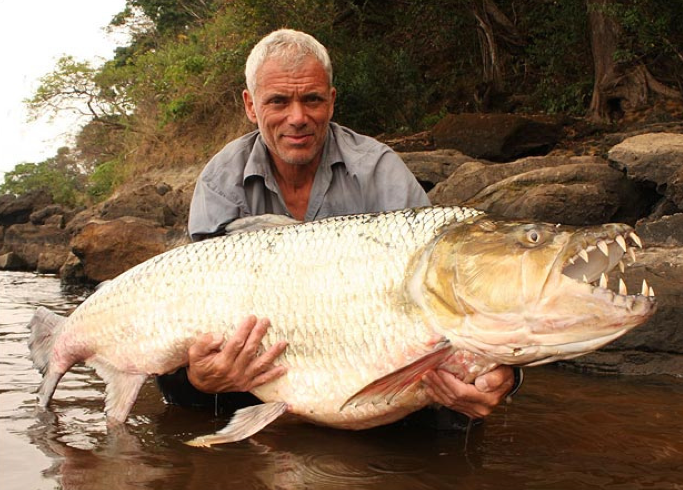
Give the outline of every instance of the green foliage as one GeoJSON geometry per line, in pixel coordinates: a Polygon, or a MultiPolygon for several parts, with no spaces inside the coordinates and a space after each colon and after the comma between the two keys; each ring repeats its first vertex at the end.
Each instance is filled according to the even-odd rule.
{"type": "Polygon", "coordinates": [[[0,194],[8,194],[21,195],[36,191],[44,191],[51,194],[54,202],[68,206],[74,206],[82,203],[85,177],[81,171],[78,164],[67,148],[61,148],[56,156],[39,163],[23,163],[18,165],[11,171],[5,174],[4,181],[0,186],[0,194]]]}
{"type": "Polygon", "coordinates": [[[107,198],[117,185],[121,183],[121,177],[118,169],[120,161],[116,160],[109,160],[97,165],[89,178],[89,184],[87,188],[87,193],[93,202],[99,202],[107,198]]]}
{"type": "MultiPolygon", "coordinates": [[[[92,121],[77,138],[78,162],[73,196],[62,194],[61,200],[102,199],[121,181],[124,169],[202,160],[225,142],[220,139],[242,128],[244,118],[241,95],[244,85],[244,63],[253,45],[265,34],[284,26],[309,32],[329,48],[335,69],[335,83],[338,93],[334,120],[369,134],[416,131],[427,128],[449,111],[481,109],[475,102],[475,88],[484,81],[485,37],[480,20],[483,16],[495,23],[493,31],[504,65],[502,96],[526,101],[523,110],[581,114],[588,107],[593,81],[593,71],[586,0],[439,0],[421,1],[287,0],[127,0],[125,9],[111,23],[127,26],[132,35],[130,45],[117,49],[114,58],[98,68],[66,56],[58,62],[54,71],[44,77],[29,106],[35,115],[75,109],[89,115],[92,121]]],[[[671,86],[683,86],[683,0],[620,0],[604,4],[623,30],[617,55],[622,63],[641,62],[671,86]]],[[[13,191],[42,184],[54,165],[48,161],[18,169],[4,185],[13,191]]]]}
{"type": "Polygon", "coordinates": [[[401,49],[396,50],[379,41],[369,41],[357,44],[353,53],[342,53],[336,60],[338,68],[335,82],[338,92],[335,115],[337,121],[363,132],[373,133],[406,131],[418,127],[424,115],[429,93],[428,87],[423,83],[418,69],[405,50],[401,49]]]}

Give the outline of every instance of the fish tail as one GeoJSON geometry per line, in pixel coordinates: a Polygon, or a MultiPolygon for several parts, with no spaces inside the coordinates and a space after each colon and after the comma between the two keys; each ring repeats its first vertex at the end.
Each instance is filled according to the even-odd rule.
{"type": "Polygon", "coordinates": [[[31,332],[29,340],[30,357],[35,367],[40,371],[43,376],[43,380],[39,389],[39,401],[41,406],[45,407],[51,398],[59,381],[64,373],[62,372],[56,372],[50,368],[52,361],[52,355],[55,342],[61,330],[61,326],[66,318],[56,314],[43,307],[39,307],[28,325],[31,332]]]}

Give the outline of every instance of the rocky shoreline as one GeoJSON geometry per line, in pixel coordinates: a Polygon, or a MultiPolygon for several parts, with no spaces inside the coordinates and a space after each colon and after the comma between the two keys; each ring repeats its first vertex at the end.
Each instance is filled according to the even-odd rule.
{"type": "MultiPolygon", "coordinates": [[[[638,291],[643,278],[655,289],[659,304],[657,314],[646,324],[600,351],[567,363],[573,367],[594,372],[633,374],[664,374],[683,376],[683,124],[669,123],[579,141],[562,149],[563,121],[544,118],[532,118],[509,115],[449,115],[430,132],[387,142],[401,154],[435,204],[454,204],[470,206],[505,217],[578,225],[597,224],[616,221],[632,224],[645,243],[627,277],[628,290],[638,291]]],[[[185,226],[194,183],[203,166],[203,161],[195,167],[156,169],[128,183],[102,204],[86,209],[67,209],[53,203],[44,193],[22,196],[0,196],[0,269],[59,274],[64,284],[95,284],[110,279],[136,264],[186,241],[185,226]]]]}

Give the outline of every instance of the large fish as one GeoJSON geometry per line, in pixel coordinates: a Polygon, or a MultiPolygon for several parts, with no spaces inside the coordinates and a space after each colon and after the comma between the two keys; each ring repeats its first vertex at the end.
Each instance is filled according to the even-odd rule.
{"type": "Polygon", "coordinates": [[[138,265],[97,290],[66,319],[39,307],[31,323],[31,357],[44,376],[39,392],[39,403],[46,407],[61,377],[78,361],[91,365],[106,382],[106,410],[109,424],[124,422],[147,376],[171,372],[188,363],[187,350],[201,333],[220,331],[229,337],[239,322],[250,313],[272,320],[263,344],[264,349],[283,339],[289,341],[285,353],[276,361],[288,367],[287,375],[252,390],[265,404],[241,410],[221,432],[190,441],[197,445],[236,441],[250,436],[286,411],[312,422],[340,428],[359,429],[390,423],[430,403],[419,381],[428,370],[443,366],[467,382],[501,364],[532,365],[575,357],[599,348],[644,321],[655,311],[653,290],[644,283],[641,294],[629,295],[621,281],[617,293],[608,289],[606,275],[642,244],[629,225],[615,224],[585,228],[496,220],[476,210],[458,207],[435,207],[324,219],[320,221],[241,232],[176,248],[138,265]]]}

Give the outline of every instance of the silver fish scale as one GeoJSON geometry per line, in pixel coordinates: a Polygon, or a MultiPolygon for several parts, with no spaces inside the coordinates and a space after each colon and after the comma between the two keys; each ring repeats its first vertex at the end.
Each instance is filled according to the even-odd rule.
{"type": "Polygon", "coordinates": [[[118,370],[153,374],[166,372],[186,363],[187,348],[200,333],[218,331],[230,336],[236,324],[248,314],[270,318],[272,325],[264,341],[265,348],[284,338],[289,346],[278,362],[289,366],[287,375],[254,391],[265,401],[285,400],[293,407],[293,412],[312,416],[339,409],[340,403],[368,383],[404,365],[407,359],[413,358],[434,335],[424,325],[405,291],[406,270],[414,256],[448,224],[473,218],[482,212],[466,208],[444,207],[330,218],[320,221],[242,233],[195,243],[167,252],[129,270],[93,294],[66,322],[64,342],[77,338],[118,370]]]}

